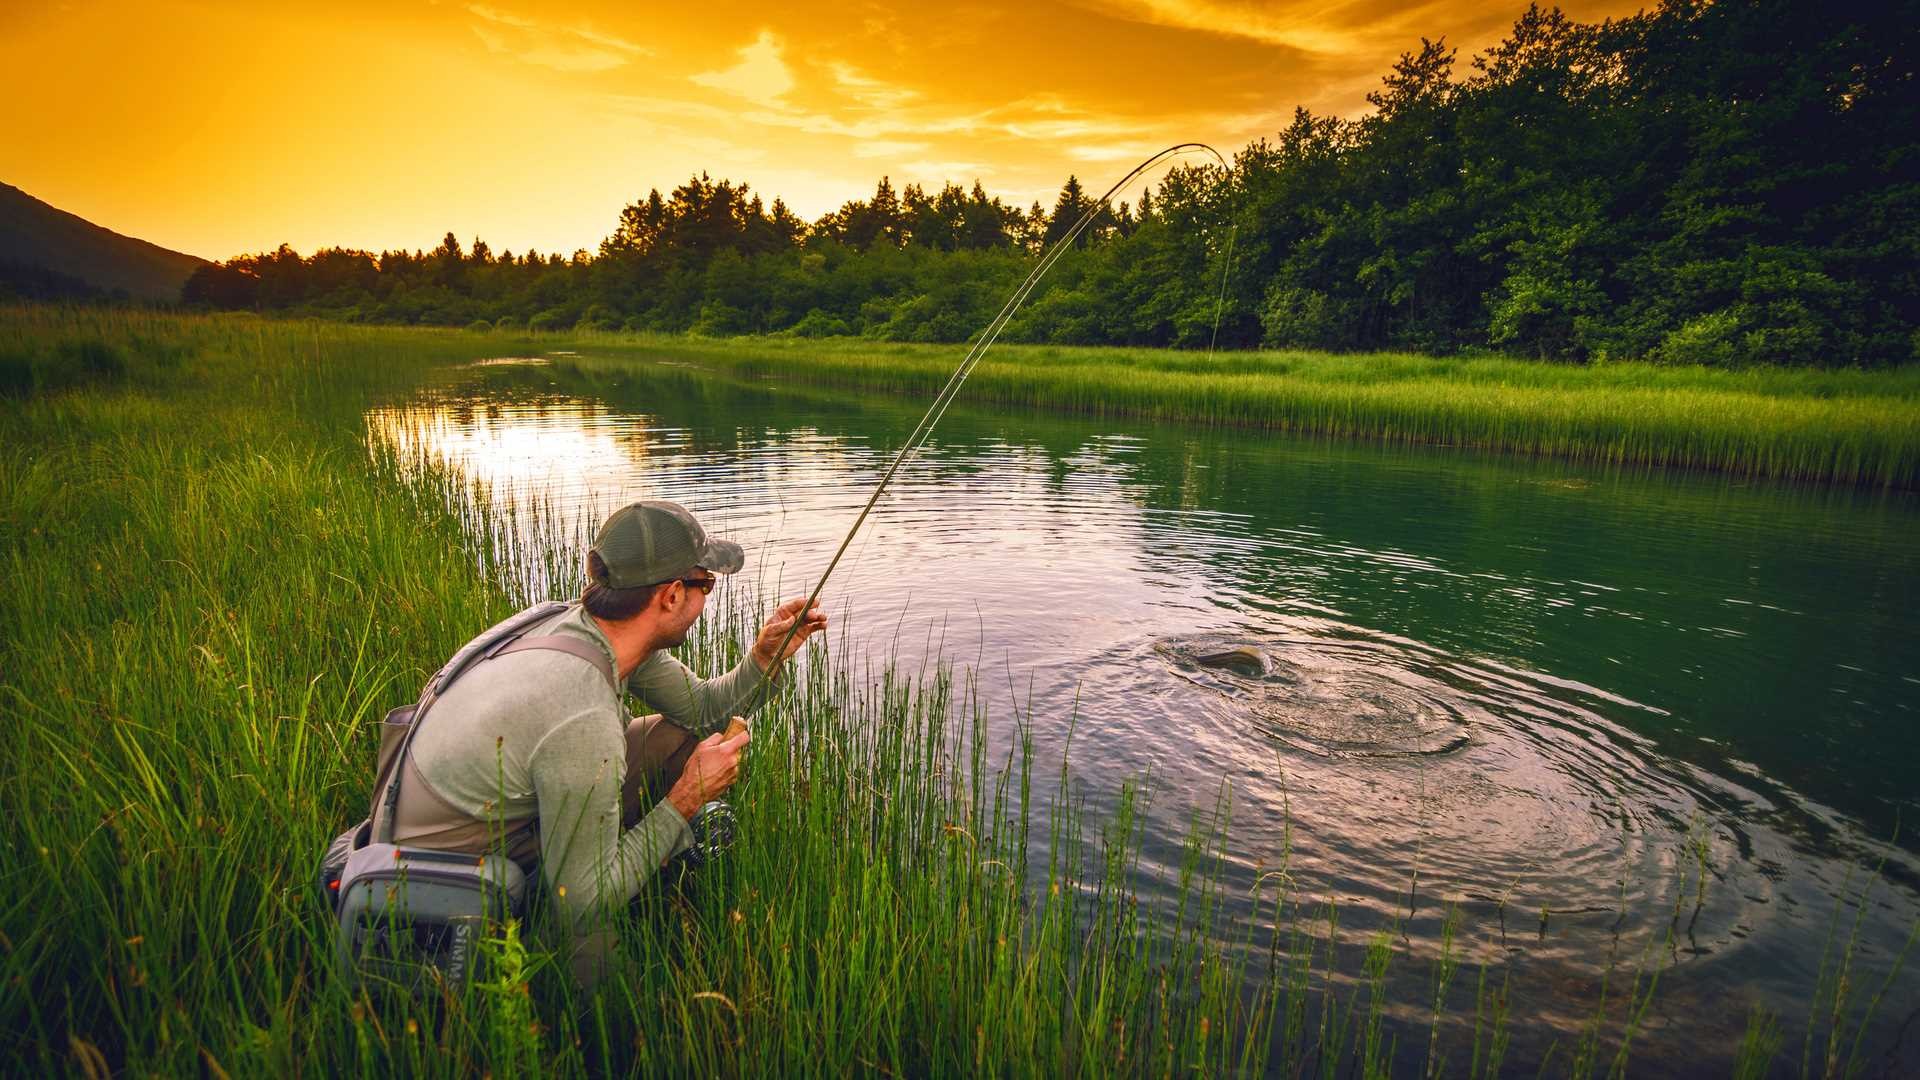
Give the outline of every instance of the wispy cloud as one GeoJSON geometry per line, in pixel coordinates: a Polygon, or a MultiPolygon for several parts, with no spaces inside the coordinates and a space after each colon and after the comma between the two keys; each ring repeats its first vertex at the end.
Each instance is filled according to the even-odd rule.
{"type": "Polygon", "coordinates": [[[923,153],[930,147],[928,143],[918,141],[870,140],[859,144],[853,150],[854,156],[866,158],[897,157],[901,155],[923,153]]]}
{"type": "Polygon", "coordinates": [[[1089,162],[1109,162],[1142,158],[1147,151],[1143,142],[1118,145],[1081,145],[1068,148],[1067,155],[1075,160],[1089,162]]]}
{"type": "Polygon", "coordinates": [[[909,105],[922,96],[919,92],[905,87],[896,86],[868,76],[845,62],[836,61],[829,64],[837,88],[843,96],[863,107],[879,110],[893,110],[909,105]]]}
{"type": "Polygon", "coordinates": [[[649,55],[651,51],[633,42],[598,30],[589,25],[556,25],[485,5],[469,5],[467,11],[481,21],[471,26],[472,31],[490,52],[508,56],[523,62],[567,72],[600,72],[624,66],[634,57],[649,55]]]}
{"type": "Polygon", "coordinates": [[[1070,0],[1112,17],[1163,27],[1202,32],[1310,53],[1323,60],[1373,54],[1417,43],[1418,35],[1437,36],[1435,29],[1473,32],[1503,25],[1514,14],[1502,6],[1496,11],[1459,0],[1420,0],[1411,4],[1384,6],[1352,0],[1070,0]]]}
{"type": "Polygon", "coordinates": [[[995,172],[992,168],[982,163],[966,161],[939,161],[912,160],[899,162],[902,174],[936,185],[948,182],[964,183],[970,180],[990,176],[995,172]]]}
{"type": "Polygon", "coordinates": [[[754,101],[775,102],[795,87],[795,80],[782,56],[783,44],[771,31],[763,30],[754,43],[739,50],[739,62],[726,70],[693,75],[690,80],[697,84],[729,92],[754,101]]]}
{"type": "Polygon", "coordinates": [[[1156,25],[1248,39],[1265,44],[1324,54],[1337,54],[1352,51],[1365,36],[1335,22],[1344,5],[1317,3],[1283,4],[1236,2],[1232,0],[1103,0],[1095,6],[1105,14],[1156,25]]]}

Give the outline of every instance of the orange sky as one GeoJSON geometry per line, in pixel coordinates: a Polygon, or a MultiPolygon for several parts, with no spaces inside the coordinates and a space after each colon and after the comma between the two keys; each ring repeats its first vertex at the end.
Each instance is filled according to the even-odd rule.
{"type": "MultiPolygon", "coordinates": [[[[871,192],[874,180],[971,183],[1023,203],[1051,198],[1070,171],[1098,190],[1141,158],[1175,141],[1206,140],[1229,154],[1282,125],[1296,105],[1353,117],[1396,55],[1440,34],[1467,54],[1504,36],[1521,0],[1391,3],[1350,0],[1093,0],[879,4],[835,3],[652,5],[581,0],[566,3],[339,0],[324,3],[0,2],[0,180],[112,229],[208,258],[277,246],[432,247],[447,230],[512,251],[594,249],[626,202],[703,170],[784,198],[807,219],[871,192]]],[[[1636,10],[1640,3],[1576,0],[1562,7],[1585,21],[1636,10]]]]}

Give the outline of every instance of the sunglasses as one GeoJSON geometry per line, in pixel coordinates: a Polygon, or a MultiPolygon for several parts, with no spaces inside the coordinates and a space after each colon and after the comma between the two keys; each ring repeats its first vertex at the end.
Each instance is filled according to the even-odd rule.
{"type": "Polygon", "coordinates": [[[688,578],[677,579],[682,585],[691,590],[697,590],[703,594],[710,594],[717,584],[719,580],[717,576],[688,578]]]}

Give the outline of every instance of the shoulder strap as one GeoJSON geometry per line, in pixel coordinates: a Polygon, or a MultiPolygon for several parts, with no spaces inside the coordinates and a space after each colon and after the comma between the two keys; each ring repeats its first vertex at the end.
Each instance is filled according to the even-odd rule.
{"type": "Polygon", "coordinates": [[[578,637],[562,635],[546,635],[535,637],[522,637],[493,652],[489,656],[500,656],[522,651],[545,650],[556,651],[569,654],[593,664],[614,690],[619,689],[612,662],[604,650],[578,637]]]}
{"type": "Polygon", "coordinates": [[[491,627],[462,646],[427,683],[417,704],[406,734],[394,758],[394,766],[384,789],[378,794],[372,817],[376,823],[374,841],[392,843],[403,767],[423,720],[442,693],[479,661],[498,654],[535,625],[563,612],[569,605],[562,601],[545,601],[530,606],[491,627]]]}

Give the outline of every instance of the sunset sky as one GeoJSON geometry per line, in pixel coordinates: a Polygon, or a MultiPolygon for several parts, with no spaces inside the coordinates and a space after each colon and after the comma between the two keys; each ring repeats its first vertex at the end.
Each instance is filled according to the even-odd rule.
{"type": "MultiPolygon", "coordinates": [[[[1501,38],[1525,4],[1518,0],[1394,4],[1371,0],[1087,0],[939,4],[790,3],[781,5],[487,2],[169,3],[0,0],[0,180],[112,229],[207,258],[222,258],[277,246],[432,247],[447,230],[517,252],[594,249],[626,203],[702,170],[784,198],[807,220],[870,192],[882,173],[904,183],[973,182],[1016,202],[1050,201],[1069,172],[1100,189],[1141,158],[1175,141],[1210,141],[1228,155],[1283,125],[1295,106],[1354,117],[1395,56],[1437,36],[1468,54],[1501,38]]],[[[1576,0],[1562,8],[1583,21],[1629,12],[1640,3],[1576,0]]]]}

